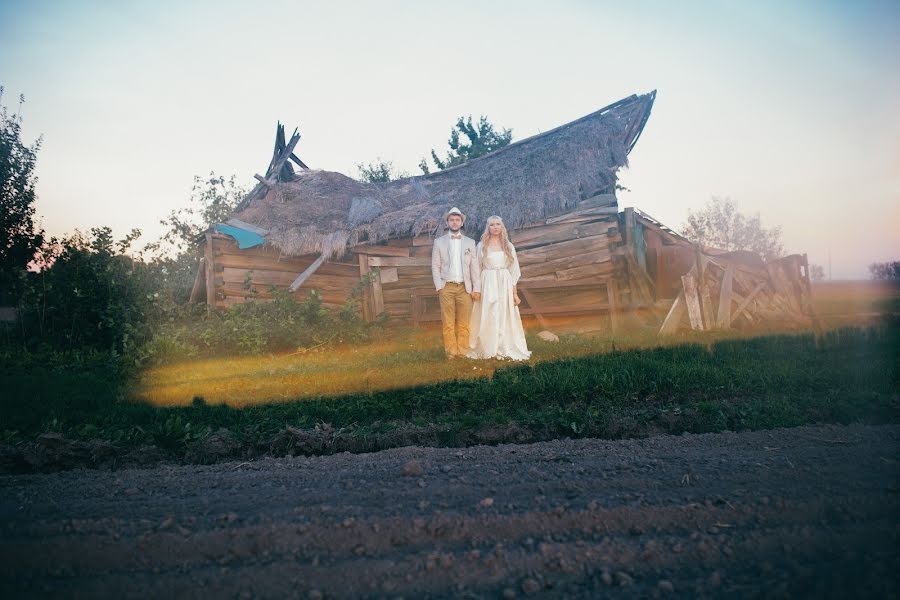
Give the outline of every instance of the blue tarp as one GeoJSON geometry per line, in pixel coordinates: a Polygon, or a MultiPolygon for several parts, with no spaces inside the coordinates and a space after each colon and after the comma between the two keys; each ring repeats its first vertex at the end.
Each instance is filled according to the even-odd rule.
{"type": "Polygon", "coordinates": [[[238,247],[241,249],[251,248],[265,243],[265,239],[257,233],[225,224],[215,224],[215,230],[225,234],[235,239],[238,243],[238,247]]]}

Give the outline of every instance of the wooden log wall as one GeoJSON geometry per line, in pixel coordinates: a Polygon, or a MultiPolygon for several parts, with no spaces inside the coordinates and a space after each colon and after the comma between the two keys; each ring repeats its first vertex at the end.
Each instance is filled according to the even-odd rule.
{"type": "MultiPolygon", "coordinates": [[[[521,265],[523,286],[532,285],[523,308],[530,309],[530,305],[558,308],[560,312],[587,306],[627,306],[639,299],[644,302],[653,300],[653,282],[633,248],[629,247],[622,235],[623,223],[608,199],[594,198],[572,213],[552,218],[510,233],[521,265]]],[[[395,239],[382,244],[356,246],[343,259],[327,261],[294,293],[303,298],[312,289],[318,290],[327,306],[337,307],[345,301],[362,276],[377,270],[373,284],[366,289],[362,305],[364,316],[371,320],[384,313],[393,320],[403,322],[439,319],[439,314],[430,266],[433,239],[429,234],[395,239]],[[416,307],[425,309],[414,314],[416,307]]],[[[270,288],[287,289],[299,274],[312,264],[318,256],[285,257],[276,249],[265,246],[240,251],[232,238],[218,234],[208,234],[204,263],[207,296],[216,307],[223,308],[253,299],[265,301],[271,297],[270,288]]],[[[651,234],[648,246],[655,247],[660,244],[651,234]]],[[[481,232],[468,232],[469,236],[477,239],[481,232]]],[[[638,227],[631,219],[629,226],[638,227]]]]}
{"type": "MultiPolygon", "coordinates": [[[[207,297],[213,299],[214,307],[223,308],[252,299],[266,301],[271,299],[271,285],[280,290],[286,290],[298,275],[306,269],[318,256],[312,255],[293,257],[282,256],[278,250],[268,246],[264,246],[241,250],[233,239],[225,235],[208,234],[206,247],[207,297]]],[[[338,307],[349,297],[352,289],[359,281],[359,267],[354,258],[350,257],[339,261],[327,261],[313,274],[295,294],[300,298],[305,298],[310,290],[315,289],[320,293],[324,304],[330,307],[338,307]]]]}
{"type": "MultiPolygon", "coordinates": [[[[615,215],[582,213],[563,220],[559,217],[512,232],[511,238],[516,248],[522,271],[521,283],[542,282],[558,282],[565,285],[595,282],[613,277],[619,258],[615,251],[621,243],[615,215]]],[[[379,276],[371,291],[370,310],[373,315],[385,312],[393,319],[405,321],[438,319],[439,315],[431,271],[432,238],[429,234],[416,237],[393,239],[382,245],[358,246],[352,250],[363,258],[359,263],[379,271],[379,276]],[[412,314],[418,301],[424,303],[424,315],[412,314]]],[[[558,306],[561,310],[568,306],[597,305],[608,303],[607,290],[592,289],[588,286],[566,289],[542,285],[530,294],[543,305],[558,306]]],[[[469,237],[478,238],[478,233],[468,232],[469,237]]]]}

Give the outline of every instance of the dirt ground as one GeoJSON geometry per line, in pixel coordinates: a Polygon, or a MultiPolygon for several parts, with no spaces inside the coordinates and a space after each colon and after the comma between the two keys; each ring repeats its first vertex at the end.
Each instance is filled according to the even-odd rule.
{"type": "Polygon", "coordinates": [[[897,597],[900,592],[900,426],[825,426],[745,433],[669,436],[627,441],[573,440],[462,449],[409,447],[359,455],[346,454],[111,471],[91,470],[0,477],[0,593],[4,597],[464,598],[725,597],[897,597]]]}

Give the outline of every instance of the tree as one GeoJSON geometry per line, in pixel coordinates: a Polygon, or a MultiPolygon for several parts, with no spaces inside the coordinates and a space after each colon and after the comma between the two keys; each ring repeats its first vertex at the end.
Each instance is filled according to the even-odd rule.
{"type": "Polygon", "coordinates": [[[682,227],[682,233],[689,239],[699,244],[729,251],[746,250],[756,252],[768,260],[780,258],[783,254],[780,226],[767,229],[762,226],[759,215],[748,217],[739,212],[735,204],[728,198],[713,197],[702,210],[689,211],[687,221],[682,227]]]}
{"type": "Polygon", "coordinates": [[[27,266],[32,260],[43,242],[44,231],[34,221],[36,196],[35,191],[36,178],[34,174],[37,153],[43,140],[39,137],[30,147],[21,141],[21,107],[25,100],[23,95],[19,95],[19,113],[11,116],[2,102],[3,89],[0,85],[0,304],[16,301],[23,288],[27,266]]]}
{"type": "Polygon", "coordinates": [[[900,280],[900,261],[889,261],[887,262],[878,262],[870,264],[868,267],[872,279],[888,281],[889,280],[900,280]]]}
{"type": "Polygon", "coordinates": [[[159,222],[168,228],[160,240],[145,247],[151,251],[159,251],[164,242],[171,244],[178,252],[190,251],[195,245],[198,237],[211,226],[225,221],[246,194],[246,190],[236,184],[236,176],[232,175],[229,179],[211,172],[207,179],[195,175],[188,206],[172,211],[168,217],[159,222]]]}
{"type": "Polygon", "coordinates": [[[408,173],[399,171],[395,172],[392,161],[386,161],[378,157],[374,162],[367,164],[360,163],[356,165],[359,173],[359,180],[371,183],[384,183],[409,177],[408,173]]]}
{"type": "MultiPolygon", "coordinates": [[[[512,130],[504,128],[499,131],[495,130],[494,125],[489,122],[486,116],[480,116],[477,125],[473,124],[472,116],[470,114],[467,118],[459,117],[455,126],[451,131],[451,136],[448,142],[450,149],[445,160],[440,159],[432,148],[431,156],[437,168],[441,170],[461,164],[467,161],[484,155],[510,144],[512,140],[512,130]],[[468,143],[461,140],[460,133],[468,139],[468,143]]],[[[419,167],[426,175],[431,172],[426,158],[420,161],[419,167]]]]}
{"type": "Polygon", "coordinates": [[[810,264],[809,267],[810,279],[813,281],[821,281],[825,279],[825,274],[824,269],[821,265],[815,264],[810,264]]]}

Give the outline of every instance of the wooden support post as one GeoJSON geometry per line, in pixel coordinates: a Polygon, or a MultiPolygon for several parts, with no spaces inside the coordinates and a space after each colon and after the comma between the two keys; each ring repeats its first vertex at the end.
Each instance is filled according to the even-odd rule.
{"type": "Polygon", "coordinates": [[[635,226],[634,207],[625,207],[624,212],[625,230],[623,233],[623,240],[628,248],[635,249],[635,239],[634,228],[635,226]]]}
{"type": "Polygon", "coordinates": [[[701,331],[704,329],[700,304],[696,281],[693,275],[689,274],[681,277],[684,290],[684,296],[692,329],[701,331]]]}
{"type": "Polygon", "coordinates": [[[539,311],[540,307],[538,303],[535,302],[535,295],[530,292],[520,288],[518,291],[520,295],[524,296],[530,307],[535,310],[534,314],[541,327],[545,329],[549,329],[548,323],[539,311]]]}
{"type": "Polygon", "coordinates": [[[734,271],[734,265],[729,263],[724,273],[719,298],[718,310],[716,316],[716,327],[722,329],[730,328],[731,318],[732,287],[734,271]]]}
{"type": "Polygon", "coordinates": [[[207,311],[215,310],[216,304],[215,277],[215,270],[213,242],[213,237],[211,232],[205,234],[205,273],[206,295],[207,311]]]}
{"type": "Polygon", "coordinates": [[[686,309],[686,303],[683,289],[678,295],[675,301],[671,307],[662,325],[658,334],[661,336],[674,334],[677,330],[686,309]]]}
{"type": "MultiPolygon", "coordinates": [[[[363,300],[362,305],[364,318],[367,322],[371,322],[374,318],[372,312],[371,300],[372,294],[369,286],[366,286],[363,291],[363,300]]],[[[364,254],[358,254],[360,277],[364,277],[370,273],[370,269],[368,263],[368,257],[364,254]]]]}
{"type": "Polygon", "coordinates": [[[326,258],[324,254],[322,254],[295,279],[289,287],[289,292],[294,292],[324,263],[326,258]]]}
{"type": "Polygon", "coordinates": [[[712,304],[708,286],[706,283],[706,267],[709,260],[703,256],[699,244],[695,244],[695,264],[694,271],[696,275],[695,285],[700,303],[699,303],[701,323],[700,329],[711,329],[715,320],[712,310],[712,304]]]}
{"type": "Polygon", "coordinates": [[[384,311],[384,301],[382,284],[379,272],[379,276],[374,277],[372,284],[373,310],[375,318],[381,315],[384,311]]]}

